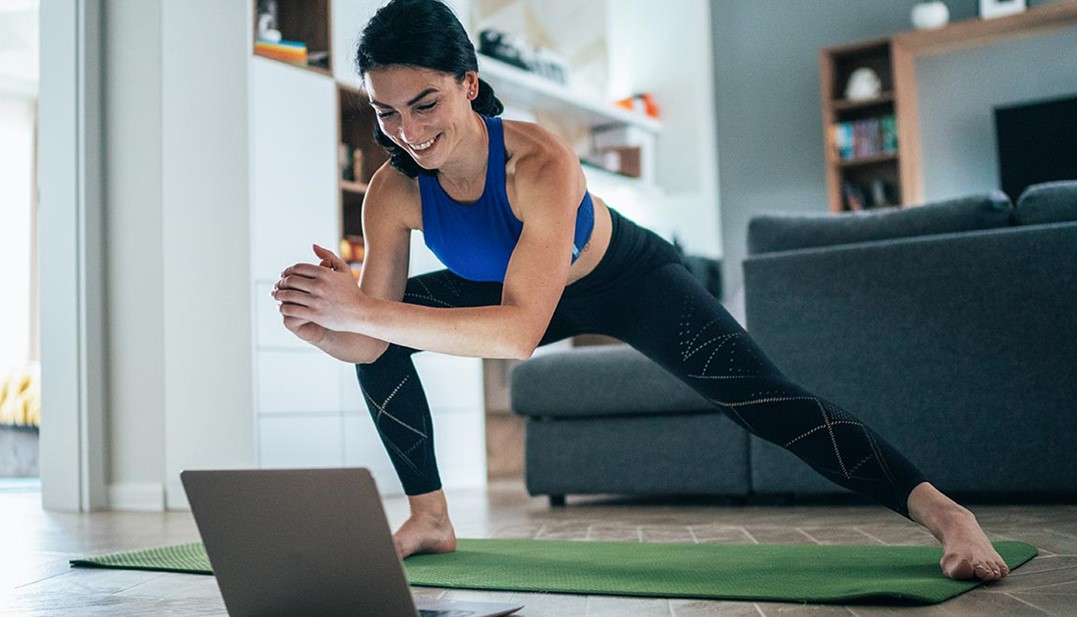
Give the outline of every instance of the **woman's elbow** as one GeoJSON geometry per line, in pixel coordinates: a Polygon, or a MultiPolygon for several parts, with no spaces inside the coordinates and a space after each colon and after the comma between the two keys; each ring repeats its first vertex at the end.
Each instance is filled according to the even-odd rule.
{"type": "Polygon", "coordinates": [[[532,357],[541,340],[541,336],[524,335],[514,337],[508,350],[509,359],[520,360],[526,360],[532,357]]]}

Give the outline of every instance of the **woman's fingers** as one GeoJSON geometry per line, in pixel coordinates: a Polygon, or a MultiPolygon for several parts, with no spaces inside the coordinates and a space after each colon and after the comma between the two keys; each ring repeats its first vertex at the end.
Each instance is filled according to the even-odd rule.
{"type": "Polygon", "coordinates": [[[295,289],[308,292],[313,290],[319,274],[324,273],[326,269],[310,264],[298,264],[284,270],[281,274],[281,279],[275,284],[275,289],[295,289]]]}
{"type": "Polygon", "coordinates": [[[341,271],[346,271],[350,268],[347,263],[333,252],[314,243],[313,247],[315,254],[324,261],[328,262],[330,269],[341,271]]]}
{"type": "Polygon", "coordinates": [[[280,314],[286,318],[295,318],[304,321],[311,321],[312,311],[309,307],[295,303],[283,302],[279,308],[280,314]]]}
{"type": "Polygon", "coordinates": [[[281,274],[282,277],[296,275],[311,278],[315,278],[324,273],[324,268],[313,264],[303,263],[298,263],[284,270],[281,274]]]}
{"type": "Polygon", "coordinates": [[[286,288],[281,288],[276,290],[272,294],[273,298],[282,303],[289,304],[294,304],[302,306],[311,306],[314,297],[303,291],[286,288]]]}
{"type": "Polygon", "coordinates": [[[314,289],[316,280],[296,275],[290,275],[280,279],[275,286],[274,291],[281,290],[296,290],[306,293],[310,293],[314,289]]]}

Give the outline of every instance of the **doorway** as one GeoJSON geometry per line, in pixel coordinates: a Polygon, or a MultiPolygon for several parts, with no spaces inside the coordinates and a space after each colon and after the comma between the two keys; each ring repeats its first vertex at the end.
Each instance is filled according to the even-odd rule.
{"type": "Polygon", "coordinates": [[[0,306],[0,490],[39,490],[40,370],[37,265],[37,188],[36,184],[39,41],[38,0],[8,0],[0,4],[0,263],[4,263],[7,281],[0,306]]]}

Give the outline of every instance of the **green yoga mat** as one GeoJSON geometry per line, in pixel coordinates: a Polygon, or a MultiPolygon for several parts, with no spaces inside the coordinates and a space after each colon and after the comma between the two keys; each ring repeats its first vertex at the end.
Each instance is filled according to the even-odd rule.
{"type": "MultiPolygon", "coordinates": [[[[667,544],[479,539],[460,539],[456,553],[437,555],[416,555],[404,561],[412,585],[474,589],[737,600],[831,603],[897,602],[919,604],[939,603],[976,587],[979,583],[945,579],[938,566],[942,547],[906,546],[842,546],[726,544],[667,544]]],[[[195,543],[71,561],[72,565],[80,566],[212,573],[202,545],[195,543]]],[[[1036,556],[1037,548],[1022,542],[997,542],[993,543],[1012,570],[1036,556]]]]}

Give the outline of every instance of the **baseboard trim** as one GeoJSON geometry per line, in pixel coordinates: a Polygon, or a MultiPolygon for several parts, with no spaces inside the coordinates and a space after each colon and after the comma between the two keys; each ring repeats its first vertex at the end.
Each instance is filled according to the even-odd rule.
{"type": "Polygon", "coordinates": [[[159,483],[120,483],[109,485],[108,490],[109,509],[115,511],[163,512],[165,508],[165,491],[163,485],[159,483]]]}
{"type": "Polygon", "coordinates": [[[171,481],[166,483],[165,488],[165,505],[168,511],[190,511],[190,506],[181,481],[171,481]]]}

